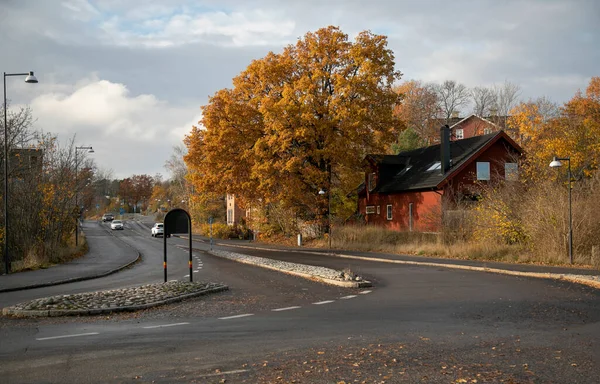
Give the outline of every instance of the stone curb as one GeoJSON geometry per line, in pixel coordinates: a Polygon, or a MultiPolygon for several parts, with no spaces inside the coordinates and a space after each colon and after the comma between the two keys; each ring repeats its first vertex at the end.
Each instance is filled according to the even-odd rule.
{"type": "Polygon", "coordinates": [[[20,310],[8,308],[3,308],[2,314],[5,315],[20,317],[47,317],[70,316],[77,316],[96,315],[120,312],[128,312],[146,309],[158,306],[181,301],[191,298],[208,294],[224,291],[229,289],[229,286],[219,284],[219,286],[205,289],[201,291],[173,297],[163,300],[139,305],[110,308],[99,308],[80,310],[20,310]]]}
{"type": "MultiPolygon", "coordinates": [[[[372,287],[372,283],[366,280],[357,282],[353,281],[346,281],[329,279],[316,275],[293,271],[286,269],[278,268],[271,266],[266,265],[248,260],[232,259],[221,256],[211,251],[205,251],[211,255],[242,263],[256,266],[288,274],[293,275],[311,280],[342,287],[351,288],[361,288],[372,287]]],[[[202,250],[197,249],[198,252],[202,250]]]]}
{"type": "MultiPolygon", "coordinates": [[[[18,291],[52,286],[76,282],[90,280],[107,276],[113,274],[129,267],[140,261],[142,256],[140,252],[127,243],[123,242],[128,246],[132,248],[137,254],[136,259],[124,265],[122,265],[114,269],[97,274],[92,275],[69,278],[42,283],[18,287],[8,288],[0,288],[0,293],[18,291]]],[[[108,232],[113,236],[118,239],[112,232],[108,232]]]]}

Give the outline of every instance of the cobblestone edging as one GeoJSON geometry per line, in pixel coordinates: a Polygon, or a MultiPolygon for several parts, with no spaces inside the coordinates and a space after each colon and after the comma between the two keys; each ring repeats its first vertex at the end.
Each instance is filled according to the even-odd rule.
{"type": "Polygon", "coordinates": [[[105,314],[115,312],[140,310],[175,302],[194,297],[227,290],[228,286],[222,284],[194,282],[168,282],[162,283],[150,284],[136,287],[68,295],[60,295],[32,300],[9,307],[3,308],[2,314],[23,317],[43,317],[89,315],[105,314]]]}
{"type": "Polygon", "coordinates": [[[338,286],[358,288],[368,287],[372,286],[371,282],[364,280],[358,276],[348,276],[345,272],[323,267],[289,262],[241,254],[233,252],[214,250],[208,252],[209,254],[247,264],[255,265],[261,267],[278,271],[329,284],[338,286]]]}

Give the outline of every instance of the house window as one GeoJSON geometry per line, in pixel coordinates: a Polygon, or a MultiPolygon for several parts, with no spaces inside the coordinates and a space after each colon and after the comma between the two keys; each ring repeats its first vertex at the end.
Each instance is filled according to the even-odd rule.
{"type": "Polygon", "coordinates": [[[476,165],[477,176],[477,180],[490,180],[490,163],[488,162],[477,162],[476,165]]]}
{"type": "Polygon", "coordinates": [[[485,128],[484,129],[484,134],[488,134],[492,133],[492,129],[488,127],[487,127],[485,128]]]}
{"type": "Polygon", "coordinates": [[[368,177],[368,187],[369,191],[371,191],[375,188],[376,184],[376,179],[375,181],[376,175],[376,173],[372,172],[374,173],[370,173],[368,177]]]}
{"type": "Polygon", "coordinates": [[[375,206],[366,206],[366,213],[367,215],[371,214],[375,214],[375,206]]]}
{"type": "Polygon", "coordinates": [[[380,207],[378,204],[377,209],[377,213],[379,216],[380,212],[380,207]]]}
{"type": "Polygon", "coordinates": [[[228,224],[232,224],[233,222],[233,211],[230,209],[228,209],[227,212],[227,222],[228,224]]]}
{"type": "Polygon", "coordinates": [[[387,220],[392,220],[392,205],[387,205],[387,220]]]}
{"type": "Polygon", "coordinates": [[[505,179],[508,181],[518,181],[518,164],[516,163],[505,163],[505,179]]]}
{"type": "Polygon", "coordinates": [[[464,138],[464,130],[462,129],[456,129],[455,132],[455,138],[459,140],[464,138]]]}

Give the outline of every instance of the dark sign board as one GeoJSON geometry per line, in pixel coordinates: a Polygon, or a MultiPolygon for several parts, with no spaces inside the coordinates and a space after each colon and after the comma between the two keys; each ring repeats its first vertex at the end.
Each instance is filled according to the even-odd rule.
{"type": "Polygon", "coordinates": [[[189,233],[191,231],[189,227],[190,225],[190,216],[185,210],[178,208],[169,211],[166,215],[164,219],[164,233],[165,235],[189,233]]]}

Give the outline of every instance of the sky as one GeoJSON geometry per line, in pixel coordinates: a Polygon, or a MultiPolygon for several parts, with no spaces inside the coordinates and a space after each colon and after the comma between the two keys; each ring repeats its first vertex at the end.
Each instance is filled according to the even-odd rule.
{"type": "Polygon", "coordinates": [[[559,103],[567,102],[578,89],[584,89],[592,76],[600,76],[600,1],[592,0],[439,0],[161,0],[0,0],[0,71],[10,73],[34,71],[40,83],[33,85],[14,77],[7,78],[7,96],[13,106],[31,105],[36,129],[56,134],[63,143],[74,138],[77,146],[94,146],[93,157],[98,167],[118,178],[141,174],[170,176],[163,164],[201,118],[200,108],[219,89],[231,87],[231,80],[254,60],[263,57],[270,51],[278,52],[310,31],[331,25],[339,26],[351,39],[364,29],[387,36],[404,80],[416,79],[428,82],[457,81],[469,87],[494,85],[508,81],[520,85],[523,100],[545,96],[559,103]]]}

